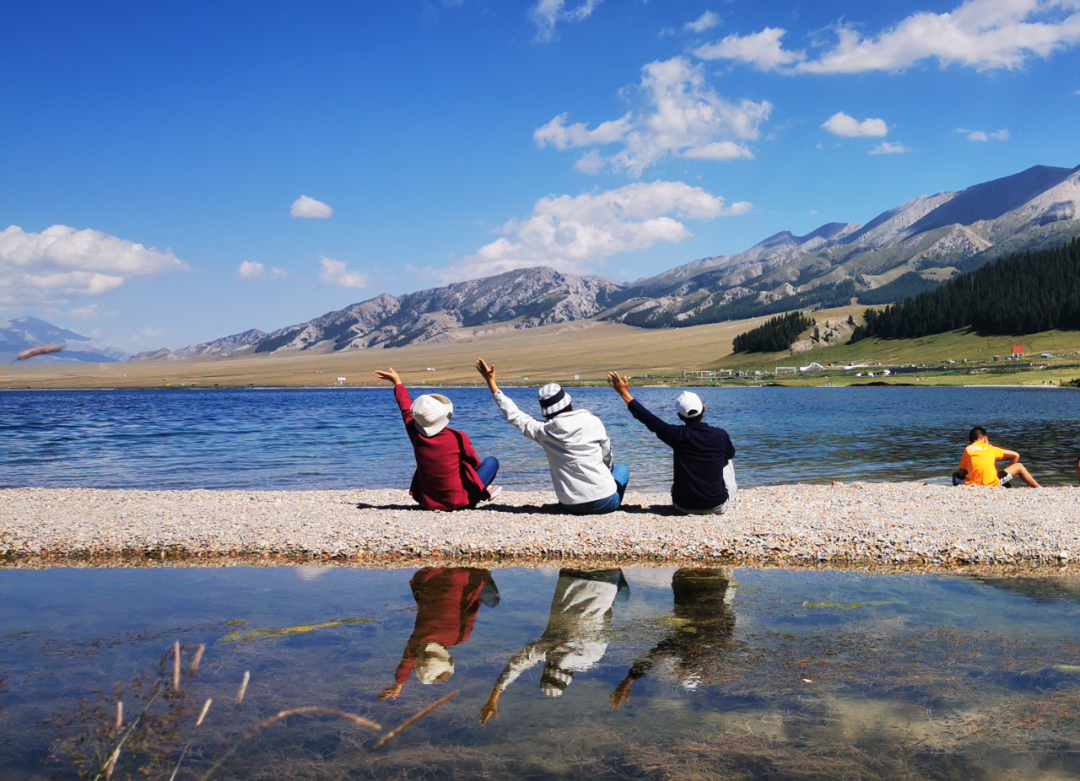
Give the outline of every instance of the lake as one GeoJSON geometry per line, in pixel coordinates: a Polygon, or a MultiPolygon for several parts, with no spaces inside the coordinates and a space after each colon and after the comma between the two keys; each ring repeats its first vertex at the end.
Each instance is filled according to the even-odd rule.
{"type": "MultiPolygon", "coordinates": [[[[389,387],[382,389],[186,391],[0,392],[0,486],[178,489],[287,489],[407,487],[413,470],[412,454],[389,387]]],[[[1037,479],[1047,485],[1076,484],[1075,460],[1080,446],[1080,392],[1029,388],[701,388],[709,421],[727,428],[738,450],[736,461],[741,486],[834,481],[946,481],[958,463],[970,426],[984,425],[995,444],[1018,451],[1037,479]]],[[[484,388],[444,389],[455,403],[454,426],[468,432],[481,455],[496,454],[502,462],[498,483],[509,489],[550,488],[547,467],[539,449],[507,425],[484,388]]],[[[671,484],[671,453],[630,416],[621,400],[609,389],[571,389],[577,406],[592,410],[605,422],[617,459],[631,466],[631,490],[666,491],[671,484]]],[[[641,388],[634,395],[655,412],[674,422],[676,390],[641,388]]],[[[539,415],[534,389],[507,390],[525,411],[539,415]]]]}
{"type": "Polygon", "coordinates": [[[838,778],[983,779],[1080,778],[1080,578],[1025,579],[639,567],[603,570],[433,568],[382,571],[332,567],[0,570],[0,780],[94,777],[123,740],[113,778],[243,779],[447,778],[462,779],[827,779],[838,778]],[[374,746],[381,735],[454,691],[458,695],[381,747],[374,746]],[[173,689],[173,643],[180,645],[179,687],[173,689]],[[380,724],[381,734],[345,718],[342,712],[380,724]],[[332,709],[284,716],[274,715],[298,708],[332,709]],[[125,714],[117,728],[117,700],[125,714]]]}

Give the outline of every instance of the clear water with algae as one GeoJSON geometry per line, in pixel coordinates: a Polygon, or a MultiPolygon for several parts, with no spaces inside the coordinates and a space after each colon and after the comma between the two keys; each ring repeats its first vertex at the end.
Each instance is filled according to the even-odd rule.
{"type": "Polygon", "coordinates": [[[0,780],[102,777],[114,753],[113,778],[242,779],[628,779],[1006,779],[1080,778],[1080,578],[1016,579],[646,567],[599,570],[441,568],[369,570],[342,567],[0,570],[0,780]],[[380,746],[381,736],[454,691],[457,695],[380,746]],[[173,643],[180,646],[179,687],[174,689],[173,643]],[[245,672],[251,673],[241,703],[236,703],[245,672]],[[381,725],[378,733],[349,715],[381,725]]]}

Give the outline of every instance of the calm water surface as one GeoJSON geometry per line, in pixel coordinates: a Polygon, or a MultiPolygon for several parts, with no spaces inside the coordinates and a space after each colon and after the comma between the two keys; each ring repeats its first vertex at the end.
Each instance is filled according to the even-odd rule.
{"type": "Polygon", "coordinates": [[[113,778],[168,778],[179,763],[178,779],[506,778],[585,779],[1078,778],[1080,770],[1080,579],[1021,580],[771,571],[627,568],[598,571],[441,569],[375,571],[345,568],[239,568],[0,571],[0,780],[93,777],[122,738],[125,742],[113,778]],[[454,690],[458,696],[378,750],[376,733],[332,715],[293,716],[259,728],[260,722],[286,709],[315,705],[358,715],[390,728],[454,690]],[[181,643],[181,689],[173,693],[171,645],[181,643]],[[189,672],[198,645],[206,646],[197,674],[189,672]],[[246,670],[251,678],[241,705],[234,704],[246,670]],[[124,727],[115,728],[116,700],[124,701],[124,727]],[[207,698],[213,700],[202,726],[194,725],[207,698]]]}
{"type": "MultiPolygon", "coordinates": [[[[374,390],[35,392],[0,392],[0,486],[66,486],[165,489],[212,488],[298,489],[409,486],[413,457],[389,388],[374,390]]],[[[706,401],[708,419],[728,429],[739,452],[736,461],[741,486],[840,480],[944,480],[958,462],[968,429],[977,423],[988,428],[995,443],[1017,451],[1039,480],[1050,485],[1075,483],[1076,454],[1080,446],[1080,393],[1068,390],[947,388],[852,388],[848,389],[706,388],[698,391],[706,401]]],[[[510,489],[549,488],[549,475],[539,449],[508,426],[484,389],[445,389],[455,404],[454,425],[469,433],[481,455],[496,454],[503,464],[498,482],[510,489]]],[[[610,389],[573,389],[576,405],[596,412],[606,424],[617,459],[631,466],[631,488],[666,491],[671,481],[670,451],[632,418],[610,389]]],[[[638,389],[634,394],[657,413],[675,421],[673,389],[638,389]]],[[[534,389],[509,389],[509,394],[526,410],[537,415],[534,389]]]]}

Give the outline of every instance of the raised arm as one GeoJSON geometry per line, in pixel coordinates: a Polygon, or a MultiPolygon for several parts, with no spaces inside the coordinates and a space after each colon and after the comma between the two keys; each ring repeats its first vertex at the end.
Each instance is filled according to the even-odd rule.
{"type": "Polygon", "coordinates": [[[511,399],[501,392],[496,383],[495,366],[487,364],[481,357],[476,364],[477,370],[486,381],[496,403],[508,421],[528,438],[536,440],[544,424],[521,411],[511,399]]]}
{"type": "Polygon", "coordinates": [[[1017,463],[1020,459],[1019,453],[1013,450],[1003,449],[1003,458],[1007,459],[1011,464],[1009,465],[1017,463]]]}
{"type": "Polygon", "coordinates": [[[376,371],[376,376],[380,379],[388,381],[394,384],[394,391],[395,399],[403,416],[403,420],[406,425],[412,420],[411,408],[412,400],[407,390],[402,383],[399,375],[392,367],[385,371],[376,371]]]}
{"type": "Polygon", "coordinates": [[[498,700],[504,690],[524,672],[546,660],[546,646],[538,641],[527,646],[510,660],[495,683],[487,701],[481,710],[479,722],[483,726],[490,718],[498,718],[497,706],[498,700]]]}
{"type": "Polygon", "coordinates": [[[629,386],[628,377],[621,376],[616,372],[609,372],[608,379],[610,385],[625,403],[629,404],[634,400],[629,390],[629,386]]]}

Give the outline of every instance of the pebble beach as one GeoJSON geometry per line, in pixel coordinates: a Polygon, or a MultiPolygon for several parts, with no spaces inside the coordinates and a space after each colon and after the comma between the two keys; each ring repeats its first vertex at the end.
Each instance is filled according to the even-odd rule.
{"type": "Polygon", "coordinates": [[[0,563],[10,566],[64,566],[81,561],[156,562],[287,559],[393,566],[432,562],[529,564],[582,561],[651,562],[724,562],[744,565],[815,566],[892,569],[951,568],[974,565],[1038,570],[1080,561],[1080,489],[971,489],[918,484],[851,483],[826,485],[788,485],[740,490],[736,507],[722,516],[682,516],[672,512],[667,495],[628,493],[621,511],[601,516],[578,517],[561,514],[550,492],[502,492],[495,501],[471,510],[442,514],[418,510],[406,492],[398,490],[312,491],[156,491],[76,489],[0,489],[0,563]]]}

